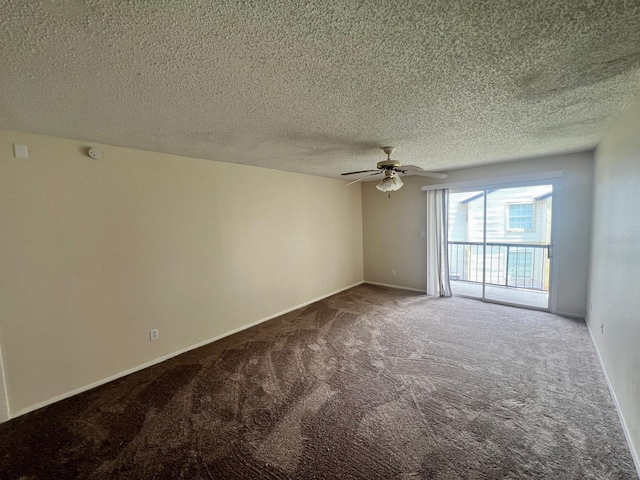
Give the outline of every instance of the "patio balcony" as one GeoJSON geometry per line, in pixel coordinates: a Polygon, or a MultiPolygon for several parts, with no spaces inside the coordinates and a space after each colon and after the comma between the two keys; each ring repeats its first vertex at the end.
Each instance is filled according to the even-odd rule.
{"type": "Polygon", "coordinates": [[[548,306],[550,244],[534,244],[489,242],[485,245],[481,242],[470,242],[450,241],[449,246],[449,269],[453,294],[482,298],[482,281],[486,281],[485,298],[500,302],[544,308],[548,306]]]}

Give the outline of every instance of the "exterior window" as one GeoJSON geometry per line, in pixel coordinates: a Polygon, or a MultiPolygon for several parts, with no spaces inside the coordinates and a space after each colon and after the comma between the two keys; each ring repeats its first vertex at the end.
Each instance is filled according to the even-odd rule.
{"type": "Polygon", "coordinates": [[[533,231],[534,223],[534,203],[524,203],[522,204],[507,204],[507,219],[508,231],[533,231]]]}

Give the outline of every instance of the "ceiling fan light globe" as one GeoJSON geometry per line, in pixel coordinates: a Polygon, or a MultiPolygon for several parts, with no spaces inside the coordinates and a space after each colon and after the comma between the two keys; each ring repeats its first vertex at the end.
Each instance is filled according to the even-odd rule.
{"type": "Polygon", "coordinates": [[[396,191],[400,189],[403,185],[403,183],[401,179],[397,176],[396,175],[393,179],[392,177],[392,185],[393,189],[390,191],[396,191]]]}
{"type": "Polygon", "coordinates": [[[387,183],[386,185],[384,178],[381,182],[376,185],[376,187],[379,191],[384,192],[388,191],[387,190],[387,183]]]}
{"type": "Polygon", "coordinates": [[[403,185],[402,181],[395,173],[385,177],[376,187],[379,191],[386,192],[396,191],[400,189],[403,185]]]}

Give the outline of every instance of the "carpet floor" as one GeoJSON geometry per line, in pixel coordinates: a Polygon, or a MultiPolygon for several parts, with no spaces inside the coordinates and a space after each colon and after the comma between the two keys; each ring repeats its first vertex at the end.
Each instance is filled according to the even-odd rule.
{"type": "Polygon", "coordinates": [[[638,478],[597,358],[584,322],[545,313],[489,304],[462,298],[444,299],[368,285],[362,285],[227,338],[0,425],[0,478],[5,479],[291,479],[634,479],[638,478]]]}

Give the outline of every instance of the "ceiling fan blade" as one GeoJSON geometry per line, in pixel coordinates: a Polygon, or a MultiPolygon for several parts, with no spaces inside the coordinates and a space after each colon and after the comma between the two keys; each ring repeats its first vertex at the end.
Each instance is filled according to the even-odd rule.
{"type": "Polygon", "coordinates": [[[411,170],[424,171],[424,169],[418,166],[414,165],[402,165],[400,168],[403,170],[411,170]]]}
{"type": "Polygon", "coordinates": [[[350,185],[361,181],[371,176],[379,175],[380,174],[384,172],[380,171],[373,174],[362,177],[358,179],[345,184],[345,186],[349,186],[350,185]]]}
{"type": "MultiPolygon", "coordinates": [[[[429,177],[441,179],[447,178],[448,175],[443,173],[430,172],[424,171],[409,171],[405,174],[410,175],[415,175],[429,177]]],[[[404,167],[399,167],[402,168],[404,167]]]]}
{"type": "Polygon", "coordinates": [[[375,172],[379,173],[379,171],[377,170],[365,170],[363,171],[358,171],[343,173],[340,174],[343,175],[349,175],[362,173],[375,172]]]}

